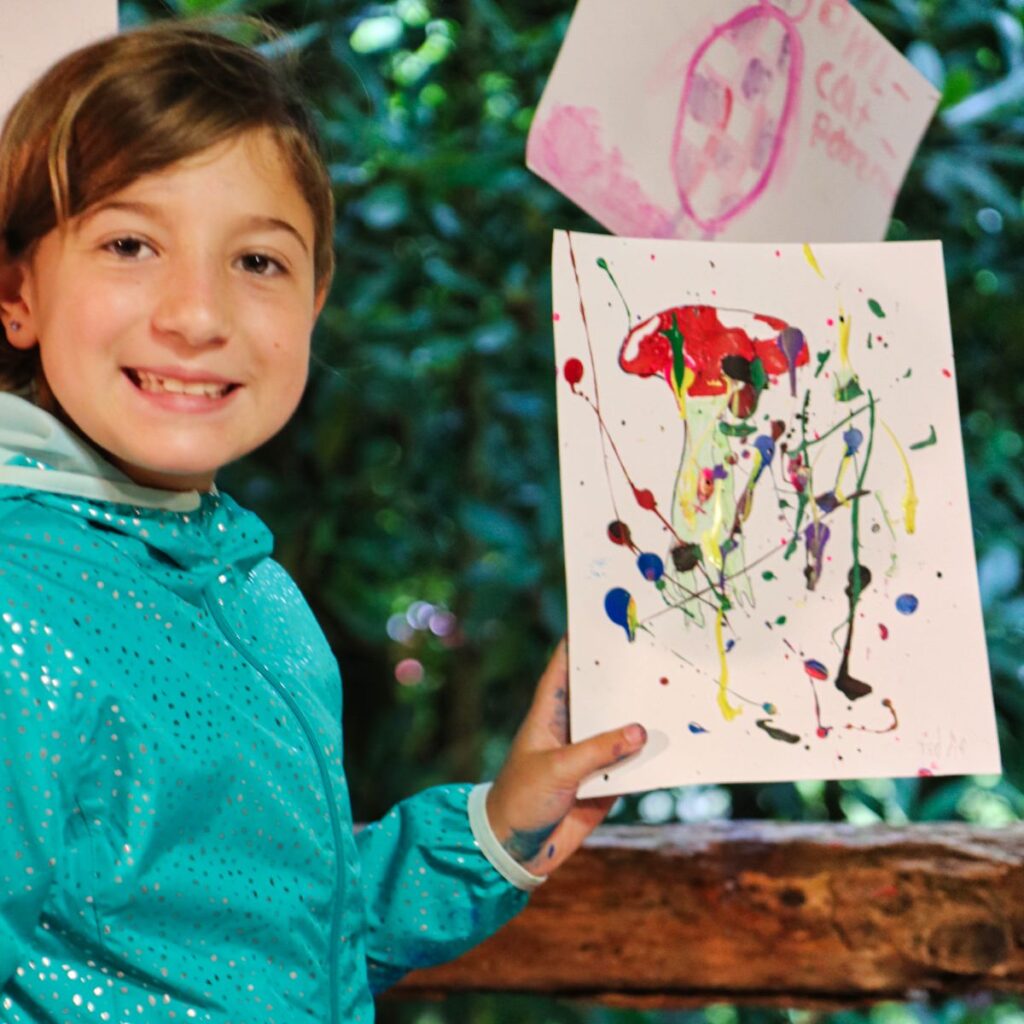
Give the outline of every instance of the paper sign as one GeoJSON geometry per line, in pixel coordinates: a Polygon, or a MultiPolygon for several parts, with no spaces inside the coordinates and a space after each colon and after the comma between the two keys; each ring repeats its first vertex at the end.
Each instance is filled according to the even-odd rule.
{"type": "Polygon", "coordinates": [[[569,606],[571,729],[574,741],[639,720],[651,739],[643,753],[587,783],[586,796],[698,783],[998,772],[999,757],[973,546],[940,243],[777,245],[645,241],[559,232],[554,245],[554,297],[561,474],[569,606]]]}
{"type": "Polygon", "coordinates": [[[5,118],[19,96],[51,65],[70,52],[118,30],[118,0],[3,0],[3,32],[0,38],[0,123],[5,118]]]}
{"type": "Polygon", "coordinates": [[[638,237],[747,241],[879,241],[885,236],[894,202],[912,157],[940,98],[938,92],[845,0],[580,0],[532,126],[527,149],[527,165],[616,234],[638,237]]]}

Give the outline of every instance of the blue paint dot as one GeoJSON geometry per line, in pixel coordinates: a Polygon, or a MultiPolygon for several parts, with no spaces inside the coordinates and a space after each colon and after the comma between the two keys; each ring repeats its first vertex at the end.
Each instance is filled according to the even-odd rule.
{"type": "Polygon", "coordinates": [[[770,465],[773,460],[776,450],[776,444],[772,437],[766,435],[762,435],[757,437],[753,443],[755,448],[761,453],[762,459],[765,466],[770,465]]]}
{"type": "Polygon", "coordinates": [[[605,611],[611,621],[624,629],[630,642],[634,641],[635,607],[631,594],[623,588],[614,588],[608,592],[605,598],[605,611]]]}
{"type": "Polygon", "coordinates": [[[820,661],[814,659],[810,659],[804,662],[804,668],[807,675],[816,680],[826,680],[828,677],[828,671],[826,666],[820,661]]]}
{"type": "Polygon", "coordinates": [[[909,616],[914,614],[917,610],[919,606],[919,601],[917,597],[911,594],[904,594],[899,597],[896,602],[896,608],[901,614],[909,616]]]}
{"type": "Polygon", "coordinates": [[[644,553],[639,556],[637,563],[638,568],[642,576],[646,579],[653,582],[659,581],[664,574],[664,564],[661,558],[655,554],[651,553],[644,553]]]}
{"type": "Polygon", "coordinates": [[[859,451],[864,441],[864,436],[863,432],[855,428],[851,428],[843,433],[843,439],[846,445],[846,456],[851,457],[859,451]]]}
{"type": "Polygon", "coordinates": [[[708,730],[694,721],[689,724],[689,731],[693,734],[697,735],[702,734],[707,734],[708,730]]]}
{"type": "Polygon", "coordinates": [[[762,705],[762,709],[769,715],[773,716],[777,714],[778,709],[775,705],[769,702],[767,702],[762,705]]]}

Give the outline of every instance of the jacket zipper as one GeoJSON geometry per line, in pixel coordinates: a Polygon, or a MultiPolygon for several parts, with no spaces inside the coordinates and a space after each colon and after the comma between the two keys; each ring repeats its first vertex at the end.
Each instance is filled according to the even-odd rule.
{"type": "Polygon", "coordinates": [[[270,670],[252,655],[228,623],[219,604],[206,589],[203,595],[205,605],[222,633],[234,649],[271,685],[288,707],[303,731],[316,760],[326,798],[336,859],[336,872],[329,941],[329,987],[331,1024],[339,1024],[337,1003],[338,965],[342,876],[343,867],[342,860],[344,846],[327,762],[309,723],[291,694],[270,670]]]}

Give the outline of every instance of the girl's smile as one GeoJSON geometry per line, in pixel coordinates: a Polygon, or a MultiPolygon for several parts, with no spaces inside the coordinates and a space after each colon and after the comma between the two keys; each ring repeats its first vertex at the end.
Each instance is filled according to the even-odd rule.
{"type": "Polygon", "coordinates": [[[314,293],[314,218],[269,130],[261,129],[243,134],[162,171],[142,177],[43,238],[23,264],[19,296],[3,304],[6,314],[23,325],[11,342],[24,349],[39,344],[46,387],[65,416],[135,482],[171,489],[209,489],[218,468],[258,447],[284,425],[298,404],[306,381],[311,331],[325,295],[314,293]]]}

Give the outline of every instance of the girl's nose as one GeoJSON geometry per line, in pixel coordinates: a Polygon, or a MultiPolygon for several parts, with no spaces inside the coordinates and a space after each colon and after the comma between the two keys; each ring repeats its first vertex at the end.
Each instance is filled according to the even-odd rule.
{"type": "Polygon", "coordinates": [[[223,343],[229,335],[228,296],[229,283],[217,263],[198,255],[182,256],[169,264],[161,282],[161,292],[152,316],[153,328],[161,334],[174,336],[190,346],[202,346],[223,343]]]}

